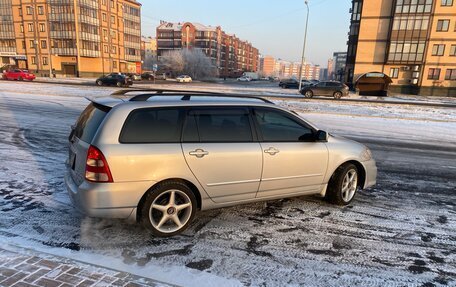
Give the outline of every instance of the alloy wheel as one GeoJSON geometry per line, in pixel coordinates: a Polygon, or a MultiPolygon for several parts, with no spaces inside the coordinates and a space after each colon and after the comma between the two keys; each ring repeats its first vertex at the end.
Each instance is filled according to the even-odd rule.
{"type": "Polygon", "coordinates": [[[190,197],[182,191],[175,189],[162,192],[159,196],[158,195],[152,203],[149,210],[149,220],[153,227],[160,232],[165,233],[172,233],[177,231],[184,227],[191,217],[192,213],[192,203],[190,197]]]}
{"type": "Polygon", "coordinates": [[[357,171],[354,169],[350,169],[346,174],[344,177],[342,185],[342,191],[341,189],[342,194],[342,198],[345,202],[349,202],[353,197],[355,194],[357,187],[358,180],[357,171]]]}

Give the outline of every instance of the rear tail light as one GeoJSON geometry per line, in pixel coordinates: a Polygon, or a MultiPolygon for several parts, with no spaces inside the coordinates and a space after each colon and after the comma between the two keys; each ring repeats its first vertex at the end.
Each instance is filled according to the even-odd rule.
{"type": "Polygon", "coordinates": [[[85,177],[88,181],[95,182],[114,182],[107,162],[104,156],[101,151],[97,148],[91,145],[88,150],[86,165],[85,177]]]}

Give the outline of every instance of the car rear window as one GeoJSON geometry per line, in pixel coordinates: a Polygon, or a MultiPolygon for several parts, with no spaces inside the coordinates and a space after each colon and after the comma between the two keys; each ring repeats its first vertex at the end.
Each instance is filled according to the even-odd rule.
{"type": "Polygon", "coordinates": [[[152,109],[139,109],[131,112],[124,125],[119,140],[122,143],[180,143],[183,115],[184,117],[184,112],[177,108],[154,108],[152,109]]]}
{"type": "Polygon", "coordinates": [[[74,135],[82,141],[87,143],[91,143],[98,129],[108,112],[107,110],[103,110],[95,104],[91,103],[87,107],[82,113],[79,118],[76,125],[74,135]]]}
{"type": "Polygon", "coordinates": [[[240,108],[217,108],[215,109],[210,109],[194,110],[190,111],[185,125],[183,142],[204,142],[208,143],[213,142],[253,142],[253,137],[249,119],[249,113],[248,109],[240,108]]]}

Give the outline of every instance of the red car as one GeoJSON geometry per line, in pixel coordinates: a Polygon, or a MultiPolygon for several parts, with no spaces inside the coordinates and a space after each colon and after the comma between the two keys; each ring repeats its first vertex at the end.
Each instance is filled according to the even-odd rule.
{"type": "Polygon", "coordinates": [[[27,80],[32,81],[37,77],[32,73],[31,73],[26,70],[14,69],[16,70],[13,70],[7,71],[3,73],[3,78],[7,80],[20,80],[18,81],[27,80]]]}

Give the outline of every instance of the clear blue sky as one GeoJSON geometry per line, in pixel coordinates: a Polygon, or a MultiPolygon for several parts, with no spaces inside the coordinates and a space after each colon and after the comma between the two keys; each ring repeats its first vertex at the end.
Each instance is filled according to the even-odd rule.
{"type": "MultiPolygon", "coordinates": [[[[252,42],[254,46],[258,48],[263,55],[269,55],[286,60],[299,61],[301,56],[306,14],[304,0],[228,0],[224,1],[216,0],[139,0],[142,4],[142,34],[146,36],[155,36],[155,30],[160,20],[175,22],[191,21],[213,26],[220,25],[227,33],[235,34],[242,39],[252,42]]],[[[346,51],[347,34],[349,27],[351,0],[309,0],[310,13],[308,39],[305,59],[326,68],[328,58],[332,57],[332,52],[346,51]]]]}

